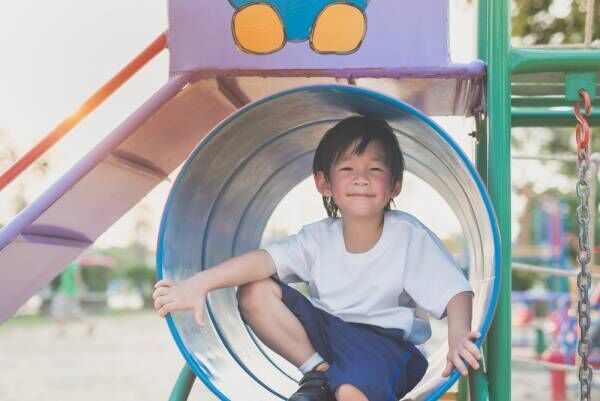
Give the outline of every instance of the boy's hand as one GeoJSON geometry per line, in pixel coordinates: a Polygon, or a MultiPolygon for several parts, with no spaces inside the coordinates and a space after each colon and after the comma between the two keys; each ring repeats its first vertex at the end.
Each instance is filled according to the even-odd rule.
{"type": "Polygon", "coordinates": [[[460,371],[462,375],[466,376],[468,373],[467,365],[466,367],[464,361],[474,369],[478,369],[479,365],[478,360],[481,360],[481,354],[478,348],[471,340],[478,338],[482,335],[476,331],[472,331],[470,332],[458,333],[454,335],[450,335],[448,339],[449,347],[449,351],[447,357],[447,363],[442,375],[444,378],[450,376],[454,367],[460,371]]]}
{"type": "Polygon", "coordinates": [[[203,317],[205,304],[206,292],[197,283],[196,276],[178,283],[174,283],[169,280],[161,280],[155,284],[155,290],[153,294],[154,303],[154,307],[161,317],[165,317],[168,313],[183,310],[193,310],[195,320],[199,327],[204,327],[203,317]]]}

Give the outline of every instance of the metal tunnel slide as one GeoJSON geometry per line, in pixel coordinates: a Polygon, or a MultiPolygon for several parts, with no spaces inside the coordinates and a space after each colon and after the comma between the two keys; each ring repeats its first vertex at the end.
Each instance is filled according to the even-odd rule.
{"type": "MultiPolygon", "coordinates": [[[[157,254],[159,278],[184,279],[229,257],[257,248],[268,219],[279,202],[293,187],[310,174],[313,153],[322,134],[338,121],[353,114],[363,114],[387,119],[397,135],[405,156],[407,170],[424,180],[442,195],[456,215],[468,245],[468,275],[475,292],[473,323],[485,335],[491,323],[499,289],[500,245],[498,229],[493,210],[485,189],[475,169],[456,143],[435,123],[413,108],[396,100],[368,90],[349,86],[326,85],[299,88],[281,92],[246,106],[220,123],[198,146],[185,164],[172,188],[162,219],[157,254]]],[[[285,400],[295,389],[299,374],[293,366],[266,348],[243,323],[237,309],[235,288],[214,290],[207,296],[207,327],[199,331],[190,312],[180,312],[168,316],[168,324],[180,350],[196,374],[221,400],[285,400]]],[[[405,399],[436,399],[458,379],[458,373],[445,380],[441,375],[447,350],[445,346],[430,354],[428,373],[417,387],[405,399]]]]}

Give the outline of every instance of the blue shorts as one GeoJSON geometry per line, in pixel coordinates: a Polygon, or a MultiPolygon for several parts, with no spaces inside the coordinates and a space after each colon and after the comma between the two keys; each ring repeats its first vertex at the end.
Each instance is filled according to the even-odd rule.
{"type": "Polygon", "coordinates": [[[290,309],[303,325],[314,348],[331,366],[326,372],[332,390],[335,391],[341,384],[352,384],[363,392],[370,401],[397,401],[414,388],[424,375],[428,366],[427,360],[415,346],[403,339],[403,330],[376,326],[367,324],[347,322],[316,307],[298,291],[273,276],[274,281],[281,286],[283,303],[290,309]]]}

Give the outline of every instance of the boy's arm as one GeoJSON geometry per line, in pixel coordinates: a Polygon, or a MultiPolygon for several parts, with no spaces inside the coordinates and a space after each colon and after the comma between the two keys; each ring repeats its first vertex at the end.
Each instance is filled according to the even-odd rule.
{"type": "Polygon", "coordinates": [[[193,310],[195,319],[199,326],[204,327],[203,319],[205,298],[208,292],[215,289],[240,285],[267,278],[276,273],[275,265],[269,253],[263,250],[257,250],[229,259],[176,284],[170,280],[163,279],[156,283],[153,295],[155,310],[163,317],[172,312],[183,310],[193,310]]]}
{"type": "Polygon", "coordinates": [[[481,357],[479,350],[471,340],[479,337],[480,333],[475,331],[471,331],[472,307],[472,294],[468,292],[461,292],[450,299],[447,306],[448,328],[448,343],[449,349],[446,366],[442,374],[444,376],[449,376],[454,366],[464,375],[469,374],[463,360],[476,370],[480,367],[478,361],[481,357]]]}
{"type": "Polygon", "coordinates": [[[197,280],[204,290],[208,292],[214,289],[237,286],[267,278],[276,273],[275,265],[269,253],[264,250],[255,250],[229,259],[197,274],[193,278],[197,280]]]}

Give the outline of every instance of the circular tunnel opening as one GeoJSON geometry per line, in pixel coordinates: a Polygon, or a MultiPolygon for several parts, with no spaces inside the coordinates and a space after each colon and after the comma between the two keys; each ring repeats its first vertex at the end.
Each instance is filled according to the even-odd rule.
{"type": "MultiPolygon", "coordinates": [[[[159,238],[157,261],[159,276],[179,281],[235,255],[258,248],[269,219],[284,197],[310,174],[313,154],[319,140],[326,130],[342,119],[357,114],[385,118],[394,129],[404,153],[407,173],[439,196],[453,213],[464,237],[467,272],[475,292],[473,326],[485,333],[490,324],[497,297],[499,270],[499,237],[493,210],[482,183],[469,160],[449,136],[436,124],[404,103],[364,89],[341,86],[304,87],[280,93],[254,103],[235,113],[211,131],[192,153],[173,185],[163,216],[159,238]]],[[[295,389],[299,375],[288,362],[259,346],[240,318],[234,288],[213,290],[207,297],[207,312],[210,318],[206,328],[199,331],[190,312],[173,313],[167,320],[178,347],[199,378],[221,399],[286,399],[295,389]]],[[[443,345],[429,355],[430,368],[421,383],[406,398],[438,397],[458,378],[456,373],[448,379],[440,377],[445,355],[443,345]]],[[[402,192],[398,200],[398,208],[402,209],[402,192]]]]}

